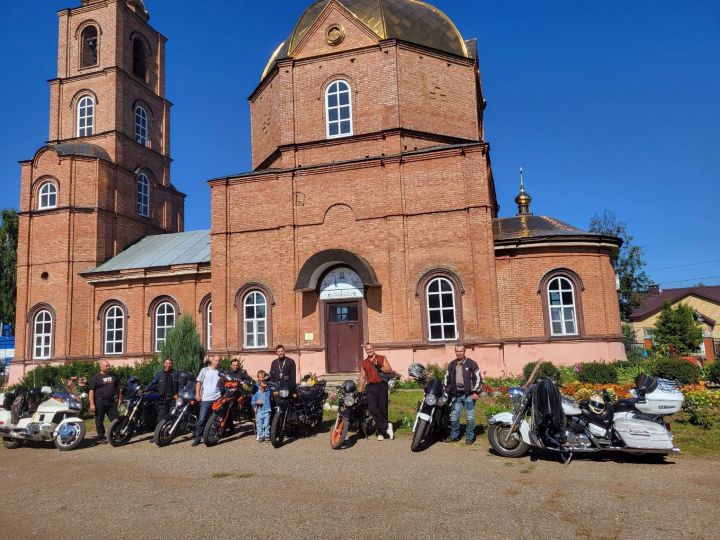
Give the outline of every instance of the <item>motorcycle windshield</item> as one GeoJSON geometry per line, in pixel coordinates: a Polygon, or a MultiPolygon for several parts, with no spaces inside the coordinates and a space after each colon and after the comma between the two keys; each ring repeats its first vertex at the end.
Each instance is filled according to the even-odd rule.
{"type": "Polygon", "coordinates": [[[437,379],[433,379],[428,382],[425,388],[425,393],[427,394],[431,393],[437,396],[441,396],[443,392],[443,385],[441,381],[437,379]]]}
{"type": "Polygon", "coordinates": [[[186,399],[191,400],[195,398],[195,382],[188,382],[181,390],[179,394],[182,398],[186,399]]]}

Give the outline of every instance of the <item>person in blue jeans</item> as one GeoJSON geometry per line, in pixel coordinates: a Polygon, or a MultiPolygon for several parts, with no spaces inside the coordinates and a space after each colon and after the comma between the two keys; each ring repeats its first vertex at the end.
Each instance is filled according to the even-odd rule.
{"type": "Polygon", "coordinates": [[[453,397],[450,404],[451,410],[450,418],[451,422],[451,433],[445,442],[454,442],[460,440],[460,419],[463,409],[465,410],[467,424],[465,432],[465,441],[468,445],[473,444],[475,438],[474,434],[475,422],[475,404],[480,394],[482,387],[482,378],[478,364],[465,356],[465,345],[460,344],[455,347],[455,359],[450,362],[444,381],[446,391],[453,397]]]}
{"type": "Polygon", "coordinates": [[[220,362],[219,358],[214,358],[210,360],[208,365],[201,370],[196,380],[196,399],[200,404],[200,409],[195,431],[195,437],[192,446],[196,446],[200,444],[206,423],[209,416],[213,403],[221,396],[220,383],[220,374],[218,368],[220,362]]]}
{"type": "Polygon", "coordinates": [[[257,442],[269,442],[270,438],[270,418],[272,409],[271,400],[271,391],[267,384],[267,374],[261,369],[257,374],[258,388],[252,397],[252,402],[256,417],[257,442]]]}

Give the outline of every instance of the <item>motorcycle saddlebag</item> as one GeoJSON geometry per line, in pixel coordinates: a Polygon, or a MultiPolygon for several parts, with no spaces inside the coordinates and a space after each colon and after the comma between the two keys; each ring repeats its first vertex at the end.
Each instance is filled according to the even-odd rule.
{"type": "Polygon", "coordinates": [[[628,448],[667,450],[672,450],[673,444],[668,431],[662,426],[654,422],[637,419],[620,419],[614,422],[614,428],[616,432],[628,448]]]}

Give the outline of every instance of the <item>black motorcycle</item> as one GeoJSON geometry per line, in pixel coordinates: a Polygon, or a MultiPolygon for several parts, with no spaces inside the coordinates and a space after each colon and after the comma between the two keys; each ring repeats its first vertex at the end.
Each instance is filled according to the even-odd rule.
{"type": "Polygon", "coordinates": [[[309,385],[312,376],[303,377],[303,383],[293,389],[291,381],[283,381],[276,385],[272,393],[273,401],[273,416],[270,429],[270,442],[274,448],[279,448],[286,438],[296,437],[302,428],[307,432],[321,424],[323,416],[323,406],[327,395],[325,391],[325,381],[321,380],[309,385]]]}
{"type": "Polygon", "coordinates": [[[192,381],[188,381],[182,386],[171,412],[160,420],[156,426],[153,439],[156,444],[161,447],[167,446],[175,437],[181,434],[194,431],[198,419],[200,408],[200,403],[196,401],[194,376],[192,381]]]}
{"type": "Polygon", "coordinates": [[[376,424],[369,412],[367,402],[367,395],[363,392],[358,392],[355,382],[351,380],[347,380],[341,385],[337,387],[338,409],[338,414],[330,434],[331,446],[334,450],[342,447],[346,440],[348,431],[352,430],[361,433],[365,436],[376,431],[376,424]]]}
{"type": "Polygon", "coordinates": [[[157,409],[156,405],[160,398],[160,394],[144,392],[139,380],[132,376],[128,381],[123,395],[128,414],[119,417],[111,422],[108,433],[108,441],[114,448],[127,444],[134,435],[153,431],[157,423],[157,409]]]}
{"type": "Polygon", "coordinates": [[[425,397],[419,404],[413,428],[413,436],[411,444],[411,451],[416,452],[422,449],[435,437],[442,439],[448,436],[450,424],[450,408],[449,404],[450,398],[445,389],[442,381],[434,377],[429,379],[423,365],[416,363],[409,365],[408,372],[409,376],[424,386],[425,397]]]}

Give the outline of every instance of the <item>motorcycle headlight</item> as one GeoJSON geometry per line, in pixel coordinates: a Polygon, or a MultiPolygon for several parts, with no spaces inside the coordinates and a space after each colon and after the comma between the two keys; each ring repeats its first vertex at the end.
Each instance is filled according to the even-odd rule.
{"type": "Polygon", "coordinates": [[[437,397],[433,394],[427,394],[425,397],[425,403],[429,406],[435,406],[437,402],[437,397]]]}
{"type": "Polygon", "coordinates": [[[524,390],[520,387],[511,387],[508,391],[511,402],[512,402],[513,406],[517,406],[521,403],[524,396],[524,390]]]}
{"type": "Polygon", "coordinates": [[[279,396],[282,398],[287,398],[289,395],[289,390],[287,389],[283,389],[279,390],[279,396]]]}
{"type": "Polygon", "coordinates": [[[352,395],[346,395],[343,400],[345,406],[348,407],[352,407],[355,403],[355,397],[352,395]]]}
{"type": "Polygon", "coordinates": [[[448,402],[449,398],[448,394],[447,393],[443,393],[443,394],[439,399],[438,397],[437,404],[439,406],[443,406],[448,402]]]}
{"type": "Polygon", "coordinates": [[[175,404],[177,406],[178,406],[182,405],[183,401],[183,398],[180,398],[180,397],[176,399],[175,404]]]}

